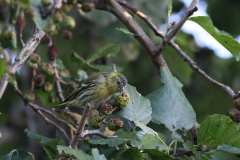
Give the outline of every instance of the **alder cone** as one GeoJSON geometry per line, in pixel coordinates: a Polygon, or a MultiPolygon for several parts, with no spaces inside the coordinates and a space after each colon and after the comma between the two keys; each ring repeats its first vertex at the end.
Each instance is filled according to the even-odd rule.
{"type": "Polygon", "coordinates": [[[63,38],[67,39],[71,39],[72,37],[72,33],[71,32],[67,30],[63,30],[62,33],[63,38]]]}
{"type": "Polygon", "coordinates": [[[51,45],[48,49],[48,57],[49,61],[54,61],[56,59],[57,55],[57,47],[55,45],[51,45]]]}
{"type": "Polygon", "coordinates": [[[20,31],[24,28],[25,24],[25,20],[23,16],[19,15],[18,14],[15,26],[18,33],[20,33],[20,31]]]}

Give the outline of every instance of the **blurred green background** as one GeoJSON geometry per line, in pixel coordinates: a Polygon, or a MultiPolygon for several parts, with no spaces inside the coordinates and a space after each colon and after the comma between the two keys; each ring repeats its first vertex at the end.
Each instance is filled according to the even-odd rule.
{"type": "MultiPolygon", "coordinates": [[[[127,78],[130,84],[136,87],[139,93],[146,95],[159,88],[161,85],[156,71],[150,60],[137,41],[129,35],[127,35],[114,28],[125,28],[114,16],[107,12],[96,10],[90,13],[81,13],[76,9],[72,9],[68,14],[74,17],[77,25],[72,31],[74,37],[70,40],[63,39],[60,33],[52,38],[53,42],[58,47],[58,58],[62,60],[67,69],[72,73],[77,71],[76,67],[70,60],[71,53],[75,52],[85,58],[93,51],[109,43],[115,43],[121,46],[120,52],[116,57],[110,58],[102,58],[94,62],[96,64],[115,64],[124,68],[122,72],[127,78]]],[[[7,154],[14,149],[22,149],[30,152],[34,154],[36,160],[48,159],[42,147],[31,138],[27,138],[23,131],[26,127],[32,132],[51,138],[56,138],[56,128],[51,125],[49,125],[30,108],[25,106],[23,102],[15,92],[12,86],[9,84],[0,102],[0,111],[2,114],[0,117],[0,131],[2,134],[0,141],[0,156],[7,154]]],[[[233,101],[231,97],[219,87],[212,86],[204,79],[192,70],[171,47],[167,47],[163,55],[173,75],[179,79],[184,86],[183,90],[186,96],[192,105],[197,115],[197,120],[200,124],[206,116],[214,114],[225,114],[227,110],[234,107],[233,101]]],[[[236,93],[239,89],[240,75],[240,64],[233,58],[224,59],[217,57],[213,51],[207,48],[202,48],[197,45],[193,36],[180,31],[174,40],[186,54],[192,58],[202,70],[204,70],[209,76],[218,81],[231,87],[236,93]]],[[[229,33],[235,38],[240,34],[240,24],[238,21],[240,18],[240,0],[209,0],[204,2],[207,4],[207,12],[216,27],[229,33]]],[[[167,16],[167,0],[128,0],[128,2],[150,17],[155,25],[160,28],[166,22],[167,16]]],[[[25,64],[19,70],[16,75],[19,87],[23,91],[30,90],[32,74],[25,64]]],[[[141,19],[134,15],[129,11],[137,22],[152,40],[156,46],[161,42],[161,38],[155,36],[153,32],[141,19]]],[[[173,0],[173,13],[182,16],[186,8],[183,2],[177,0],[173,0]]],[[[35,52],[41,56],[43,62],[48,62],[47,55],[47,45],[40,44],[37,48],[35,52]]],[[[23,31],[23,38],[25,42],[28,39],[33,23],[31,19],[27,19],[26,26],[23,31]]],[[[235,159],[236,156],[221,152],[218,152],[213,159],[223,160],[226,159],[235,159]]],[[[8,49],[13,59],[20,50],[21,46],[18,40],[18,49],[8,49]]],[[[159,126],[154,130],[168,132],[163,130],[163,126],[159,126]]],[[[43,106],[41,102],[38,98],[33,102],[43,106]]]]}

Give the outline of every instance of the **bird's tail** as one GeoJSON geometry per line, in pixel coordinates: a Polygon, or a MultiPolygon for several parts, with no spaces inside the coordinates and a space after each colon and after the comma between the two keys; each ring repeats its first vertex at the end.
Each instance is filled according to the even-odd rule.
{"type": "Polygon", "coordinates": [[[57,106],[54,107],[52,107],[57,109],[60,110],[66,107],[69,102],[70,101],[62,103],[57,106]]]}

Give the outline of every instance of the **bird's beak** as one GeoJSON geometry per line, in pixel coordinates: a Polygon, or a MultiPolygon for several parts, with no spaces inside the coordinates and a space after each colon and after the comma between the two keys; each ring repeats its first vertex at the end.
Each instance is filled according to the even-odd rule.
{"type": "Polygon", "coordinates": [[[120,87],[119,90],[120,94],[122,94],[123,96],[124,91],[123,93],[124,87],[120,87]]]}

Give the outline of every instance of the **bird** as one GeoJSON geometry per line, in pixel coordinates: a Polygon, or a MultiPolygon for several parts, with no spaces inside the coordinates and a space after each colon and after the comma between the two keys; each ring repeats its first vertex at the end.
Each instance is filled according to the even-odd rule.
{"type": "Polygon", "coordinates": [[[72,107],[72,106],[76,107],[83,108],[89,103],[92,108],[94,109],[98,109],[100,104],[105,102],[110,99],[113,94],[118,92],[122,94],[124,90],[125,87],[127,86],[128,82],[125,76],[121,73],[117,72],[112,72],[102,71],[89,77],[78,87],[72,91],[72,92],[60,105],[53,107],[59,110],[60,110],[66,107],[72,107]]]}

